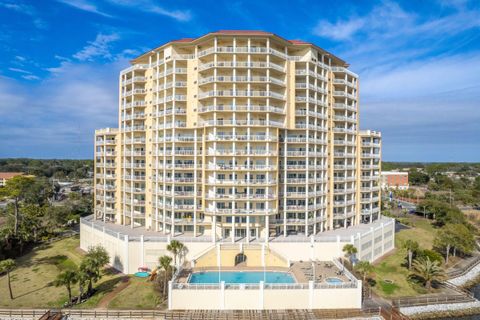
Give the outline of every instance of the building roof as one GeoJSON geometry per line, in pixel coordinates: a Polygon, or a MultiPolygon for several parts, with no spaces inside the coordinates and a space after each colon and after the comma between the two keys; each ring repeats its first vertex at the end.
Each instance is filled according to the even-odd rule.
{"type": "Polygon", "coordinates": [[[148,54],[158,50],[170,44],[176,43],[179,44],[186,43],[184,44],[199,42],[204,39],[212,36],[221,35],[227,35],[250,36],[271,36],[276,38],[281,41],[291,45],[295,45],[310,46],[314,47],[318,50],[331,57],[335,60],[340,64],[343,64],[346,68],[349,65],[343,60],[329,52],[323,49],[312,43],[301,40],[288,40],[284,38],[273,33],[259,30],[219,30],[217,31],[211,32],[203,35],[196,38],[184,38],[170,41],[154,49],[145,52],[131,61],[132,64],[136,63],[135,61],[143,57],[148,54]]]}
{"type": "Polygon", "coordinates": [[[402,171],[383,171],[382,170],[381,175],[408,175],[408,172],[402,171]]]}
{"type": "Polygon", "coordinates": [[[10,179],[16,176],[22,175],[25,173],[21,172],[0,172],[0,179],[10,179]]]}

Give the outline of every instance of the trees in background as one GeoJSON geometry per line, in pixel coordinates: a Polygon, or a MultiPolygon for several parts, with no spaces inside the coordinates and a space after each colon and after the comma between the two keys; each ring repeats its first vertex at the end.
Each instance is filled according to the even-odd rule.
{"type": "MultiPolygon", "coordinates": [[[[49,237],[61,231],[69,221],[76,218],[77,206],[68,202],[67,205],[52,205],[51,201],[53,194],[53,187],[47,179],[40,177],[35,177],[17,176],[7,181],[5,187],[0,187],[0,200],[4,199],[10,201],[4,209],[0,211],[6,218],[0,228],[0,258],[11,257],[22,254],[25,246],[31,243],[35,243],[45,237],[49,237]]],[[[91,210],[89,206],[85,206],[85,210],[91,210]]]]}
{"type": "Polygon", "coordinates": [[[447,223],[453,223],[460,224],[466,221],[464,216],[462,212],[456,207],[451,205],[447,202],[442,201],[435,199],[425,199],[418,204],[417,208],[421,209],[430,214],[434,216],[433,217],[439,225],[443,225],[447,223]]]}
{"type": "Polygon", "coordinates": [[[415,168],[413,168],[409,170],[408,181],[409,179],[409,184],[418,186],[422,185],[426,185],[429,181],[430,179],[429,175],[422,172],[420,172],[415,168]]]}
{"type": "Polygon", "coordinates": [[[49,178],[54,177],[60,179],[80,179],[89,178],[89,173],[93,172],[93,160],[72,160],[54,159],[50,160],[30,159],[15,159],[0,159],[0,172],[23,172],[34,175],[38,177],[45,177],[49,178]]]}
{"type": "Polygon", "coordinates": [[[471,254],[475,247],[475,240],[473,235],[470,231],[465,225],[461,224],[446,224],[443,228],[439,230],[436,237],[434,241],[434,246],[440,250],[445,253],[445,263],[448,263],[450,253],[452,250],[455,257],[458,250],[465,254],[471,254]]]}
{"type": "Polygon", "coordinates": [[[416,251],[419,250],[419,246],[418,242],[414,241],[415,240],[408,239],[402,245],[405,250],[406,248],[407,253],[408,265],[408,269],[411,269],[412,266],[413,256],[416,251]]]}
{"type": "Polygon", "coordinates": [[[18,228],[20,221],[20,204],[26,197],[30,193],[28,189],[34,184],[34,179],[30,177],[22,176],[17,176],[7,181],[4,187],[0,189],[0,197],[12,199],[13,201],[13,216],[14,220],[13,227],[13,235],[16,236],[18,232],[18,228]]]}

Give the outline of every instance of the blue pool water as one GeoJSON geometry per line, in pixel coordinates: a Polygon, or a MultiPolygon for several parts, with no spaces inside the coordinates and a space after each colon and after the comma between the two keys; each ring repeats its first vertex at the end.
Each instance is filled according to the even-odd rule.
{"type": "Polygon", "coordinates": [[[332,277],[333,278],[326,278],[325,281],[330,284],[340,284],[344,282],[341,279],[332,277]]]}
{"type": "Polygon", "coordinates": [[[207,283],[219,283],[219,281],[223,281],[228,284],[255,284],[261,281],[265,281],[267,283],[295,283],[295,281],[291,274],[284,272],[230,272],[226,271],[218,272],[213,271],[209,272],[200,272],[192,273],[189,282],[192,283],[204,284],[207,283]]]}
{"type": "Polygon", "coordinates": [[[145,278],[147,277],[151,274],[148,272],[137,272],[134,274],[136,277],[145,278]]]}

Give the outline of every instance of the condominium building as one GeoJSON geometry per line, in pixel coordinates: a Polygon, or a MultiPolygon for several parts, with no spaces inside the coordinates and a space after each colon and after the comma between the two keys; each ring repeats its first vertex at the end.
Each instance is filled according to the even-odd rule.
{"type": "Polygon", "coordinates": [[[161,234],[211,237],[213,241],[220,239],[269,241],[271,237],[294,235],[312,236],[325,231],[375,221],[380,215],[380,193],[379,186],[381,134],[374,131],[359,131],[358,76],[349,70],[345,61],[311,43],[284,39],[272,33],[256,31],[217,31],[197,38],[171,41],[132,60],[131,66],[121,72],[119,82],[119,128],[96,130],[95,138],[95,219],[155,231],[161,234]]]}
{"type": "Polygon", "coordinates": [[[408,180],[409,175],[408,171],[384,171],[381,173],[380,184],[381,188],[385,190],[392,189],[405,190],[409,190],[409,178],[408,180]]]}

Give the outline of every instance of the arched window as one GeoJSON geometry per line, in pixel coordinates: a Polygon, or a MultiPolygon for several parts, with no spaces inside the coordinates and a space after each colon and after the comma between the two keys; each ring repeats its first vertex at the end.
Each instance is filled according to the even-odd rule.
{"type": "Polygon", "coordinates": [[[245,254],[241,253],[240,253],[235,256],[235,266],[244,262],[247,260],[247,256],[245,254]]]}

